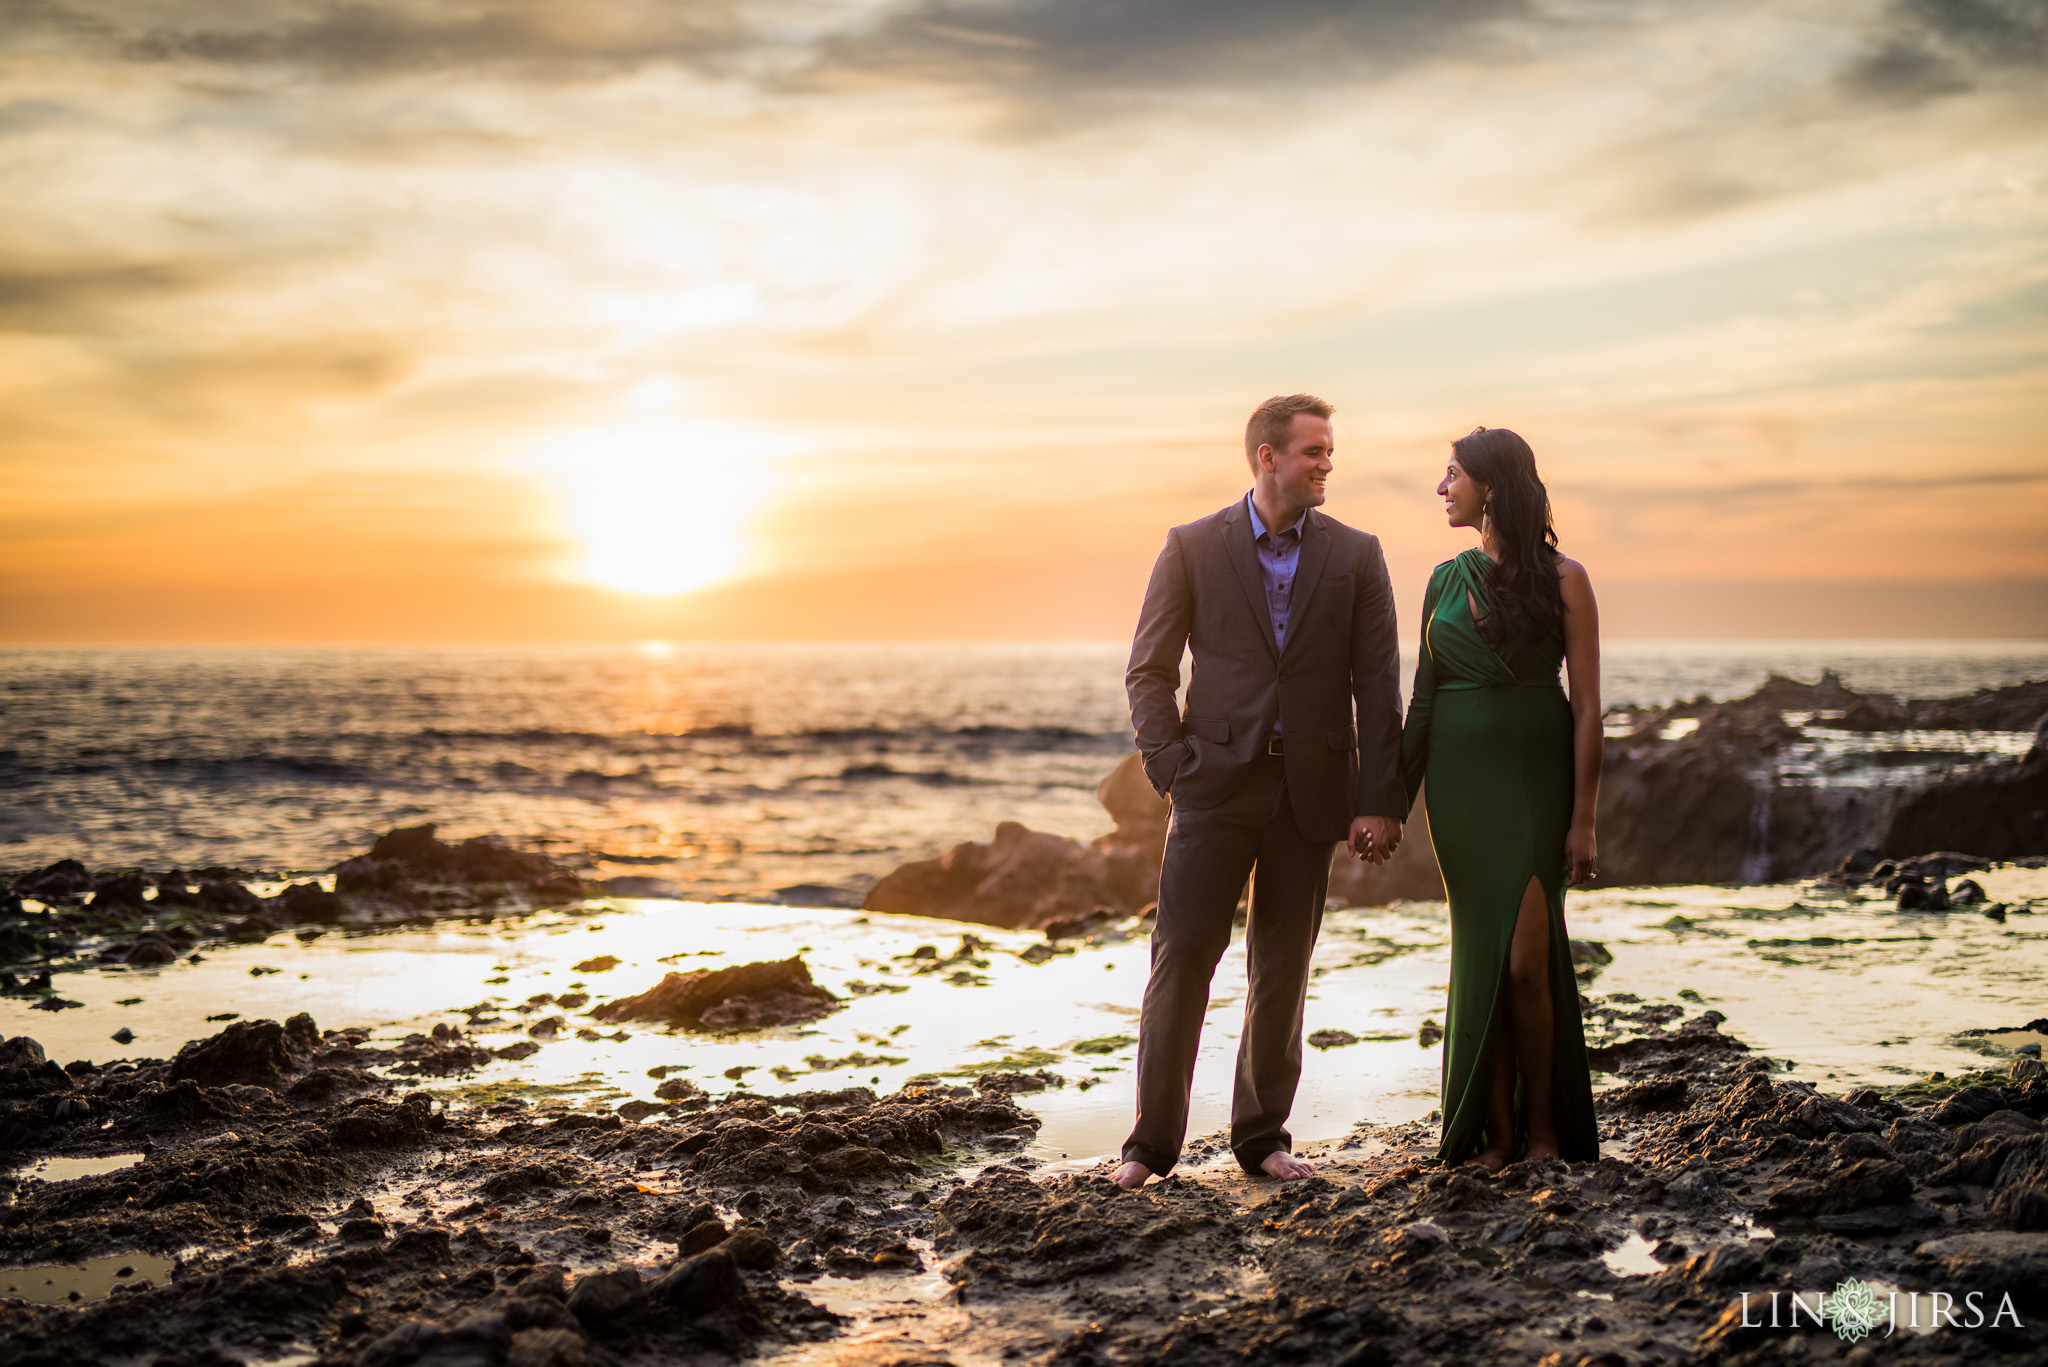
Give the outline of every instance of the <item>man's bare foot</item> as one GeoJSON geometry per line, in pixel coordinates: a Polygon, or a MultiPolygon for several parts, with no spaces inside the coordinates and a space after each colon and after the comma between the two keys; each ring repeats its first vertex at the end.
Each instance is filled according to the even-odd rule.
{"type": "Polygon", "coordinates": [[[1134,1160],[1122,1162],[1114,1171],[1111,1176],[1112,1181],[1128,1190],[1134,1190],[1140,1187],[1155,1174],[1143,1164],[1134,1160]]]}
{"type": "Polygon", "coordinates": [[[1313,1175],[1315,1171],[1313,1166],[1284,1151],[1274,1151],[1266,1156],[1260,1164],[1261,1170],[1271,1176],[1284,1181],[1302,1179],[1313,1175]]]}

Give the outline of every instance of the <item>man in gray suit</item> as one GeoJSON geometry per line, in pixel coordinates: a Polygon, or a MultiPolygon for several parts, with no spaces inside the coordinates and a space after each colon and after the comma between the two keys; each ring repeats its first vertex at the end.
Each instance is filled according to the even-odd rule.
{"type": "Polygon", "coordinates": [[[1303,1002],[1335,844],[1378,864],[1398,846],[1407,802],[1399,764],[1399,663],[1392,589],[1378,540],[1318,512],[1334,453],[1330,405],[1308,394],[1266,400],[1252,415],[1244,440],[1255,483],[1247,498],[1170,532],[1148,586],[1126,676],[1138,746],[1151,784],[1173,804],[1138,1049],[1138,1115],[1113,1179],[1130,1188],[1173,1169],[1185,1137],[1193,1072],[1211,977],[1230,939],[1235,907],[1249,876],[1253,888],[1247,939],[1249,990],[1236,1070],[1231,1125],[1232,1152],[1246,1171],[1292,1180],[1314,1172],[1293,1154],[1286,1124],[1301,1069],[1303,1002]],[[1191,646],[1195,662],[1184,711],[1175,705],[1183,651],[1191,646]]]}

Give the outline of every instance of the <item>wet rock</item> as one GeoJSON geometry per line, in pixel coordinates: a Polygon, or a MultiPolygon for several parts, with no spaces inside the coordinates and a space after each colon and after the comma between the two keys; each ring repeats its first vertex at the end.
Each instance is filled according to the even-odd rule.
{"type": "Polygon", "coordinates": [[[1764,1256],[1752,1240],[1738,1243],[1726,1244],[1690,1259],[1684,1264],[1683,1273],[1689,1278],[1704,1285],[1721,1286],[1753,1286],[1763,1278],[1766,1266],[1764,1256]]]}
{"type": "Polygon", "coordinates": [[[761,1230],[744,1226],[730,1235],[718,1246],[741,1268],[764,1271],[774,1268],[781,1261],[781,1252],[774,1240],[761,1230]]]}
{"type": "Polygon", "coordinates": [[[43,869],[17,880],[11,890],[18,895],[35,898],[47,902],[73,898],[92,889],[92,878],[82,863],[75,859],[62,859],[43,869]]]}
{"type": "Polygon", "coordinates": [[[19,963],[38,958],[42,953],[42,945],[38,937],[28,930],[17,926],[0,926],[0,962],[19,963]]]}
{"type": "Polygon", "coordinates": [[[191,888],[191,879],[181,870],[173,870],[162,876],[157,883],[153,900],[157,907],[200,908],[205,904],[191,888]]]}
{"type": "Polygon", "coordinates": [[[1721,1184],[1719,1176],[1712,1169],[1700,1168],[1682,1172],[1668,1183],[1666,1189],[1667,1199],[1672,1201],[1697,1203],[1709,1200],[1717,1193],[1721,1184]]]}
{"type": "Polygon", "coordinates": [[[590,1357],[583,1338],[568,1328],[527,1328],[514,1335],[508,1357],[508,1367],[587,1367],[590,1357]]]}
{"type": "Polygon", "coordinates": [[[1403,1225],[1388,1232],[1385,1238],[1389,1251],[1395,1255],[1412,1258],[1425,1257],[1448,1250],[1451,1242],[1449,1234],[1438,1224],[1428,1221],[1417,1221],[1403,1225]]]}
{"type": "Polygon", "coordinates": [[[40,1069],[48,1062],[47,1055],[38,1041],[28,1036],[15,1036],[0,1042],[0,1069],[10,1068],[28,1070],[40,1069]]]}
{"type": "Polygon", "coordinates": [[[677,1102],[696,1100],[705,1097],[703,1089],[693,1081],[682,1077],[671,1077],[663,1080],[656,1087],[654,1093],[656,1098],[664,1101],[677,1102]]]}
{"type": "Polygon", "coordinates": [[[1718,1027],[1726,1018],[1720,1012],[1708,1010],[1669,1034],[1646,1035],[1587,1049],[1588,1060],[1594,1068],[1630,1076],[1649,1073],[1670,1074],[1685,1072],[1700,1065],[1733,1062],[1748,1051],[1748,1045],[1720,1033],[1718,1027]]]}
{"type": "Polygon", "coordinates": [[[2037,748],[2024,758],[2008,763],[1989,763],[1948,772],[1902,798],[1881,841],[1888,853],[1905,854],[1932,849],[1953,850],[1989,859],[2004,860],[2048,854],[2048,753],[2037,748]]]}
{"type": "Polygon", "coordinates": [[[2006,1229],[2018,1231],[2048,1231],[2048,1136],[2037,1134],[2015,1140],[2000,1153],[1994,1177],[1990,1213],[1994,1221],[2006,1229]]]}
{"type": "Polygon", "coordinates": [[[747,1299],[748,1294],[734,1259],[722,1248],[713,1248],[682,1261],[677,1267],[650,1286],[646,1294],[652,1299],[696,1315],[706,1315],[729,1309],[747,1299]]]}
{"type": "Polygon", "coordinates": [[[1127,756],[1097,785],[1096,798],[1115,822],[1115,830],[1110,839],[1118,844],[1148,851],[1155,860],[1162,857],[1171,813],[1170,805],[1154,791],[1144,772],[1141,755],[1134,752],[1127,756]]]}
{"type": "MultiPolygon", "coordinates": [[[[1114,908],[1099,906],[1084,914],[1049,921],[1041,928],[1048,942],[1080,938],[1116,921],[1120,915],[1114,908]]],[[[1048,946],[1033,945],[1026,952],[1027,956],[1035,952],[1043,956],[1032,961],[1044,962],[1055,956],[1048,946]]]]}
{"type": "Polygon", "coordinates": [[[318,1042],[309,1017],[299,1017],[306,1025],[296,1030],[271,1020],[233,1022],[215,1036],[185,1045],[171,1062],[169,1076],[175,1080],[190,1080],[212,1088],[232,1083],[262,1085],[284,1083],[303,1067],[302,1060],[318,1042]]]}
{"type": "Polygon", "coordinates": [[[568,1312],[592,1333],[613,1338],[630,1331],[644,1314],[649,1293],[638,1271],[628,1267],[619,1267],[579,1279],[567,1302],[568,1312]]]}
{"type": "Polygon", "coordinates": [[[529,1162],[494,1174],[483,1184],[482,1192],[494,1201],[504,1201],[528,1192],[558,1187],[567,1179],[566,1174],[556,1165],[543,1162],[529,1162]]]}
{"type": "Polygon", "coordinates": [[[607,1022],[653,1019],[696,1031],[736,1031],[817,1019],[838,1009],[844,1002],[815,983],[800,956],[785,960],[760,962],[720,969],[668,974],[648,992],[602,1004],[588,1014],[607,1022]]]}
{"type": "Polygon", "coordinates": [[[1799,1215],[1835,1214],[1858,1210],[1867,1206],[1900,1202],[1909,1198],[1913,1189],[1912,1175],[1898,1162],[1881,1159],[1862,1159],[1820,1181],[1796,1180],[1770,1192],[1762,1212],[1768,1220],[1799,1215]]]}
{"type": "Polygon", "coordinates": [[[1947,911],[1951,903],[1945,885],[1938,882],[1931,884],[1918,879],[1910,879],[1901,883],[1897,890],[1896,909],[1901,912],[1916,911],[1947,911]]]}
{"type": "Polygon", "coordinates": [[[140,873],[103,874],[94,881],[92,895],[87,904],[97,910],[140,911],[144,909],[144,898],[149,886],[140,873]]]}
{"type": "Polygon", "coordinates": [[[729,1232],[725,1224],[714,1216],[688,1227],[678,1241],[679,1252],[685,1257],[692,1256],[722,1243],[727,1239],[729,1232]]]}
{"type": "Polygon", "coordinates": [[[366,1099],[353,1102],[331,1121],[328,1132],[335,1143],[344,1147],[381,1148],[416,1144],[426,1137],[432,1116],[425,1095],[415,1094],[419,1100],[395,1106],[366,1099]]]}
{"type": "Polygon", "coordinates": [[[409,1321],[367,1346],[360,1359],[361,1367],[507,1367],[513,1334],[502,1315],[485,1313],[472,1315],[449,1327],[422,1321],[409,1321]]]}
{"type": "Polygon", "coordinates": [[[331,924],[344,920],[349,915],[349,907],[339,894],[321,889],[316,883],[291,884],[271,900],[276,919],[286,925],[331,924]]]}
{"type": "Polygon", "coordinates": [[[1614,956],[1604,943],[1590,940],[1570,939],[1569,944],[1572,963],[1577,968],[1599,968],[1612,963],[1614,956]]]}
{"type": "Polygon", "coordinates": [[[2005,1099],[1999,1089],[1985,1086],[1972,1086],[1960,1089],[1951,1095],[1936,1108],[1931,1117],[1936,1123],[1946,1126],[1957,1126],[1983,1120],[1994,1112],[2005,1108],[2005,1099]]]}
{"type": "MultiPolygon", "coordinates": [[[[367,853],[336,865],[336,891],[405,906],[421,903],[425,886],[453,889],[514,888],[538,905],[555,905],[580,900],[584,891],[579,879],[543,854],[515,849],[495,836],[479,836],[452,846],[438,839],[434,823],[393,830],[378,839],[367,853]]],[[[454,901],[474,905],[480,899],[457,897],[454,901]]]]}
{"type": "Polygon", "coordinates": [[[937,859],[907,863],[877,882],[863,900],[862,909],[883,914],[931,916],[1016,929],[1040,929],[1051,923],[1089,915],[1099,907],[1130,914],[1156,898],[1157,861],[1129,846],[1110,851],[1006,821],[998,824],[991,842],[964,842],[937,859]],[[1144,871],[1149,861],[1149,885],[1144,871]]]}
{"type": "Polygon", "coordinates": [[[1650,1078],[1602,1093],[1595,1097],[1596,1109],[1604,1113],[1610,1111],[1628,1114],[1647,1114],[1683,1110],[1687,1102],[1689,1085],[1684,1077],[1665,1077],[1650,1078]]]}
{"type": "Polygon", "coordinates": [[[1066,1084],[1065,1078],[1042,1069],[1029,1072],[1013,1071],[991,1071],[982,1073],[975,1078],[975,1087],[981,1092],[1005,1096],[1063,1088],[1066,1084]]]}
{"type": "Polygon", "coordinates": [[[1919,1254],[1941,1268],[1941,1279],[1949,1285],[1985,1293],[1988,1316],[1996,1311],[1998,1299],[2010,1295],[2015,1309],[2031,1323],[2032,1317],[2048,1313],[2048,1233],[1985,1231],[1948,1236],[1919,1245],[1919,1254]]]}
{"type": "Polygon", "coordinates": [[[140,966],[159,965],[173,962],[183,956],[182,947],[170,941],[167,937],[153,933],[145,933],[124,950],[115,951],[112,957],[118,961],[140,966]]]}
{"type": "Polygon", "coordinates": [[[222,879],[204,882],[200,887],[198,895],[204,908],[210,915],[223,919],[250,917],[260,915],[262,902],[240,882],[222,879]]]}

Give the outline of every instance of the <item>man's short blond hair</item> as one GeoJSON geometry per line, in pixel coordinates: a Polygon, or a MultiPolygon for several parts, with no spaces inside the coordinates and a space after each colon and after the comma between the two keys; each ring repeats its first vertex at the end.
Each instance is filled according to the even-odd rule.
{"type": "Polygon", "coordinates": [[[1297,393],[1292,395],[1272,397],[1258,405],[1248,421],[1245,436],[1245,452],[1248,463],[1257,471],[1256,453],[1261,446],[1272,446],[1277,452],[1286,450],[1291,439],[1293,418],[1302,413],[1329,420],[1335,410],[1329,402],[1311,394],[1297,393]]]}

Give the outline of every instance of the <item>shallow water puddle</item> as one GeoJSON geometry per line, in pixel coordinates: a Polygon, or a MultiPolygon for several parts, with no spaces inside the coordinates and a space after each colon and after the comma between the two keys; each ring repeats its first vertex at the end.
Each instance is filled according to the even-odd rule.
{"type": "MultiPolygon", "coordinates": [[[[1856,1086],[1898,1086],[1939,1070],[1953,1075],[2003,1065],[2010,1052],[1958,1032],[2018,1025],[2040,1015],[2038,985],[2048,973],[2048,915],[2013,914],[2003,924],[1967,909],[1945,913],[1899,913],[1887,898],[1800,885],[1739,888],[1685,887],[1599,890],[1568,895],[1566,913],[1572,936],[1604,941],[1616,958],[1586,990],[1592,997],[1627,991],[1647,1001],[1681,1001],[1690,1013],[1712,1006],[1728,1018],[1721,1029],[1828,1094],[1840,1095],[1856,1086]]],[[[2004,880],[2011,888],[2048,888],[2041,870],[2009,869],[1977,877],[2004,880]]]]}
{"type": "Polygon", "coordinates": [[[1603,1253],[1602,1259],[1608,1269],[1618,1276],[1628,1277],[1654,1274],[1664,1270],[1664,1265],[1653,1257],[1654,1242],[1640,1234],[1632,1233],[1618,1247],[1603,1253]]]}
{"type": "Polygon", "coordinates": [[[835,1313],[852,1317],[872,1317],[890,1307],[913,1306],[925,1307],[956,1302],[956,1289],[931,1260],[933,1254],[928,1240],[914,1239],[907,1241],[924,1262],[918,1272],[876,1272],[857,1278],[826,1274],[809,1281],[790,1284],[809,1299],[835,1313]]]}
{"type": "Polygon", "coordinates": [[[19,1175],[55,1182],[119,1171],[143,1162],[144,1155],[138,1152],[130,1152],[86,1157],[52,1156],[39,1160],[19,1175]]]}
{"type": "MultiPolygon", "coordinates": [[[[1147,939],[1131,922],[1046,958],[1043,936],[930,919],[734,903],[616,900],[578,910],[394,931],[208,947],[197,964],[62,974],[61,993],[84,1008],[30,1015],[24,998],[0,999],[0,1034],[33,1034],[56,1059],[170,1056],[184,1041],[216,1033],[224,1000],[245,1020],[310,1011],[322,1027],[368,1026],[378,1047],[446,1023],[487,1049],[531,1048],[466,1077],[397,1079],[474,1105],[509,1100],[610,1110],[630,1100],[651,1104],[662,1080],[681,1078],[715,1094],[746,1086],[766,1094],[861,1085],[887,1093],[922,1075],[969,1085],[986,1070],[1055,1073],[1066,1085],[1018,1097],[1044,1121],[1027,1153],[1046,1162],[1087,1166],[1115,1154],[1134,1111],[1134,1020],[1148,966],[1147,939]],[[669,972],[794,956],[847,1005],[810,1025],[721,1036],[591,1020],[595,1003],[644,991],[669,972]],[[108,1038],[124,1025],[138,1037],[123,1049],[108,1038]]],[[[1800,885],[1595,890],[1569,894],[1566,915],[1573,936],[1607,942],[1616,960],[1582,990],[1723,1011],[1726,1031],[1830,1092],[2002,1065],[2004,1038],[1960,1040],[1958,1031],[2016,1025],[2039,1014],[2036,986],[2048,972],[2048,920],[2017,909],[2048,876],[2037,869],[1982,874],[2016,909],[2003,925],[1975,913],[1898,914],[1887,901],[1800,885]]],[[[1424,1018],[1442,1019],[1450,953],[1442,903],[1330,912],[1314,961],[1304,1029],[1330,1045],[1307,1050],[1292,1126],[1301,1145],[1343,1138],[1361,1121],[1390,1125],[1420,1118],[1438,1104],[1441,1048],[1415,1042],[1424,1018]]],[[[1198,1057],[1189,1133],[1208,1134],[1227,1124],[1245,973],[1241,932],[1219,966],[1198,1057]]]]}
{"type": "Polygon", "coordinates": [[[126,1253],[107,1256],[76,1265],[50,1265],[0,1269],[0,1297],[18,1297],[38,1303],[57,1303],[95,1300],[107,1297],[116,1286],[137,1284],[143,1281],[159,1282],[168,1277],[175,1261],[144,1253],[126,1253]]]}
{"type": "MultiPolygon", "coordinates": [[[[716,1094],[742,1086],[766,1093],[862,1085],[887,1093],[924,1074],[971,1085],[984,1071],[1054,1072],[1066,1085],[1020,1097],[1045,1123],[1029,1152],[1049,1162],[1107,1158],[1124,1138],[1134,1106],[1134,1025],[1149,960],[1144,935],[1112,932],[1043,960],[1044,936],[920,918],[724,903],[622,901],[568,913],[354,936],[332,933],[305,943],[286,933],[259,944],[211,946],[199,962],[117,973],[94,969],[64,976],[63,993],[85,1007],[31,1018],[14,999],[0,1000],[0,1031],[34,1034],[53,1057],[107,1060],[116,1028],[135,1030],[130,1057],[166,1057],[185,1041],[219,1031],[218,1005],[230,1000],[245,1020],[310,1011],[321,1027],[372,1026],[372,1045],[386,1046],[445,1022],[488,1049],[533,1045],[529,1058],[497,1060],[469,1077],[397,1079],[477,1105],[509,1100],[609,1109],[629,1100],[651,1102],[660,1081],[680,1077],[716,1094]],[[818,982],[847,1001],[844,1009],[809,1025],[722,1036],[685,1033],[646,1023],[598,1024],[586,1014],[597,1002],[644,991],[668,972],[786,957],[800,955],[818,982]]],[[[1449,958],[1441,910],[1428,907],[1331,913],[1306,1009],[1308,1031],[1341,1031],[1358,1043],[1309,1051],[1295,1113],[1302,1140],[1341,1138],[1362,1117],[1390,1123],[1417,1117],[1436,1103],[1437,1054],[1413,1043],[1421,1019],[1439,1008],[1449,958]]],[[[1193,1133],[1226,1124],[1245,973],[1241,935],[1221,966],[1195,1078],[1193,1133]]]]}

